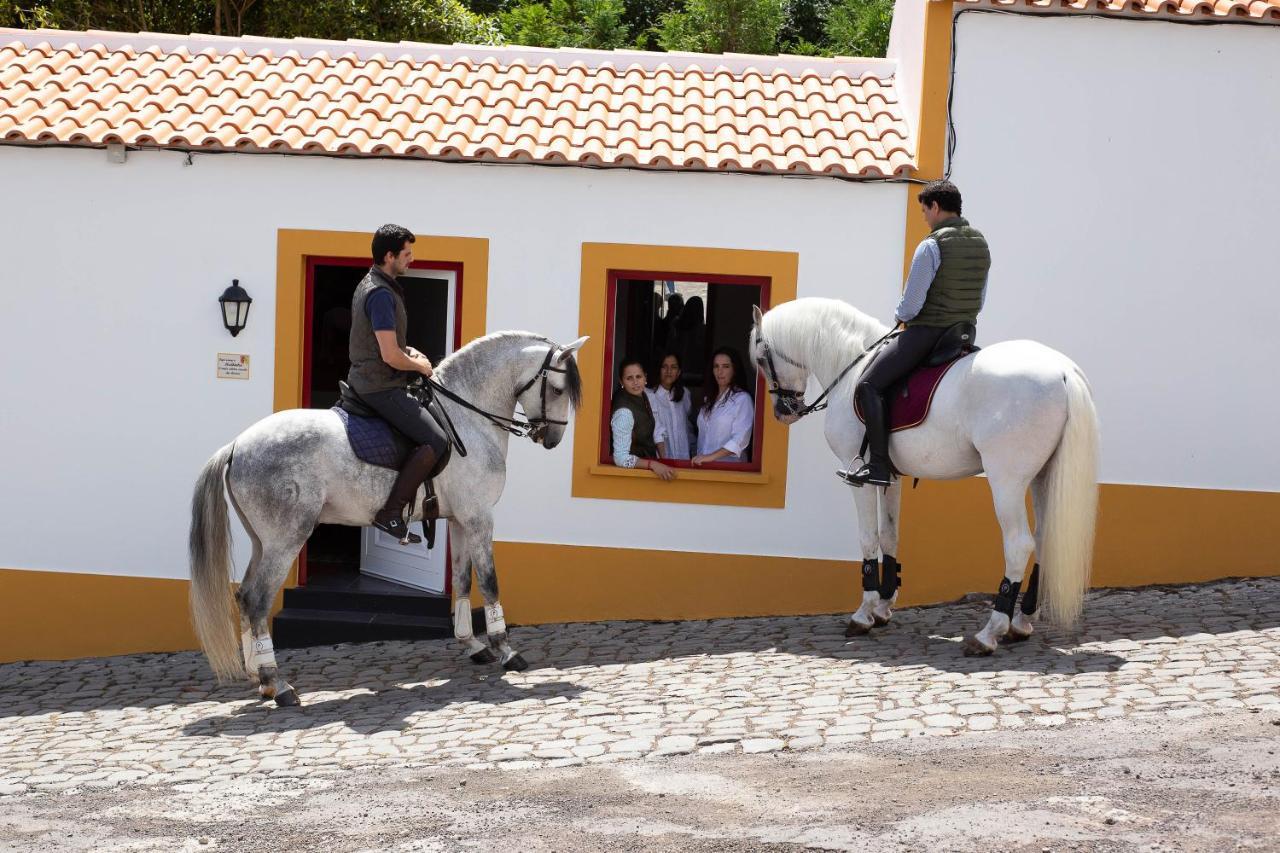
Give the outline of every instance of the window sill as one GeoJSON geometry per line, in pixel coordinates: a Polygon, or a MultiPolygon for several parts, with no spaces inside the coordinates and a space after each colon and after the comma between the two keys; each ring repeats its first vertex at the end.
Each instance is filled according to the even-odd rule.
{"type": "MultiPolygon", "coordinates": [[[[682,480],[700,482],[719,482],[746,485],[767,485],[772,481],[769,474],[754,472],[743,472],[723,470],[700,470],[692,468],[678,468],[675,483],[682,480]]],[[[663,482],[647,469],[632,469],[596,464],[589,467],[589,474],[594,475],[633,478],[641,478],[647,481],[663,482]]]]}

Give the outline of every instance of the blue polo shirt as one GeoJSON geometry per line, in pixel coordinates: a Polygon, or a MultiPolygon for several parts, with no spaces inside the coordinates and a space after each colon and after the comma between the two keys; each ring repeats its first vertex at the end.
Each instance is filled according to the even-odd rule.
{"type": "Polygon", "coordinates": [[[364,309],[374,331],[394,331],[396,327],[396,316],[394,298],[391,292],[384,288],[380,288],[366,298],[364,305],[364,309]]]}

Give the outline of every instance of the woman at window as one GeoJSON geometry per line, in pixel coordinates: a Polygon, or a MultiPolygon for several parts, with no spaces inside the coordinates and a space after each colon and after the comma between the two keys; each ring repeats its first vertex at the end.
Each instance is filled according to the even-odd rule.
{"type": "Polygon", "coordinates": [[[652,394],[646,387],[646,374],[639,360],[628,358],[623,360],[618,373],[619,388],[613,399],[611,421],[613,460],[617,466],[629,468],[646,468],[663,480],[675,479],[675,471],[657,460],[659,456],[665,455],[665,433],[655,418],[652,394]]]}
{"type": "Polygon", "coordinates": [[[696,466],[711,462],[747,462],[744,454],[750,442],[754,420],[754,402],[746,386],[740,357],[734,348],[722,347],[715,351],[704,387],[704,400],[697,417],[698,432],[697,455],[690,461],[696,466]]]}
{"type": "Polygon", "coordinates": [[[674,353],[668,353],[662,359],[659,366],[659,386],[653,390],[651,398],[655,418],[665,437],[665,453],[659,454],[665,458],[687,460],[690,456],[692,429],[690,417],[691,411],[691,399],[687,390],[679,381],[682,372],[679,357],[674,353]]]}

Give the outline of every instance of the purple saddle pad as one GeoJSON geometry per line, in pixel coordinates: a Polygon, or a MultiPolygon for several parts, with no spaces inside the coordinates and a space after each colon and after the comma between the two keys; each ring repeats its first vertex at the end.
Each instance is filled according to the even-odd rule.
{"type": "Polygon", "coordinates": [[[385,421],[380,418],[371,418],[356,416],[335,405],[332,410],[343,422],[351,447],[357,458],[369,464],[399,470],[411,447],[408,439],[396,431],[385,421]]]}

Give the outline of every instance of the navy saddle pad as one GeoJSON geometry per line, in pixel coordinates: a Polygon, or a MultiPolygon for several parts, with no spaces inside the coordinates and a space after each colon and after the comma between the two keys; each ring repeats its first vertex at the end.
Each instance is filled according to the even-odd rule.
{"type": "Polygon", "coordinates": [[[398,471],[413,448],[409,439],[380,418],[370,418],[353,415],[336,405],[332,410],[343,422],[351,447],[357,458],[369,464],[390,468],[398,471]]]}

